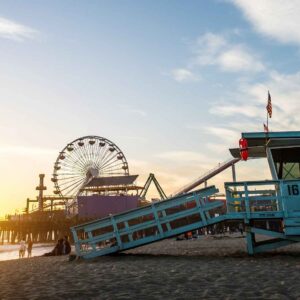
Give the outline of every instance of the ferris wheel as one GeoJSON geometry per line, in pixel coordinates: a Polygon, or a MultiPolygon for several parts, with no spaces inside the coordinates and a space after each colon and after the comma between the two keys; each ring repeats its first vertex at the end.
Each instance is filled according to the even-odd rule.
{"type": "Polygon", "coordinates": [[[91,180],[92,178],[104,176],[112,176],[129,175],[129,170],[127,161],[122,151],[111,141],[105,138],[97,136],[86,136],[77,139],[65,146],[59,154],[55,162],[53,176],[51,180],[54,182],[55,189],[54,193],[62,197],[67,196],[76,196],[81,188],[91,180]]]}

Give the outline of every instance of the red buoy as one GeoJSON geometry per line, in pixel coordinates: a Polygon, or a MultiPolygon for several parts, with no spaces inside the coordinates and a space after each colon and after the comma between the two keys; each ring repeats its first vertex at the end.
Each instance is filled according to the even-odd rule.
{"type": "Polygon", "coordinates": [[[247,160],[249,155],[248,150],[248,143],[246,139],[245,138],[241,138],[239,141],[240,154],[241,158],[241,159],[246,161],[247,160]]]}

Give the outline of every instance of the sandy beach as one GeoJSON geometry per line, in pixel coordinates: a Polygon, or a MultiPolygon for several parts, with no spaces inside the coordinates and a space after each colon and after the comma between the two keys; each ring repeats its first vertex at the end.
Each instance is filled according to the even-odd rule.
{"type": "Polygon", "coordinates": [[[300,273],[300,248],[297,244],[267,254],[250,257],[246,254],[245,240],[237,236],[220,238],[206,236],[196,240],[178,241],[172,239],[139,248],[114,256],[103,257],[91,260],[81,260],[69,262],[67,257],[34,257],[30,259],[13,260],[0,262],[0,280],[1,284],[0,299],[300,299],[299,277],[300,273]]]}

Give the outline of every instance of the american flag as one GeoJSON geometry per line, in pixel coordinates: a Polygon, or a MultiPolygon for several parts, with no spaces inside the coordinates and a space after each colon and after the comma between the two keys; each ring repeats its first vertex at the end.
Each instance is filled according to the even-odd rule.
{"type": "Polygon", "coordinates": [[[266,107],[267,111],[268,114],[271,119],[272,116],[272,109],[271,96],[268,90],[268,102],[266,107]]]}

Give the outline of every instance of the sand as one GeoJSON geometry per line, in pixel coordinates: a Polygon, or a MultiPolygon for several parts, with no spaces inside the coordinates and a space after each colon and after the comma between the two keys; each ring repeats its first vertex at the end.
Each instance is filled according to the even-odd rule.
{"type": "Polygon", "coordinates": [[[250,257],[246,254],[245,239],[235,237],[215,238],[207,236],[197,240],[179,241],[171,239],[132,250],[120,255],[103,257],[91,260],[81,260],[69,262],[67,257],[38,257],[0,262],[0,299],[300,299],[300,245],[295,244],[272,253],[250,257]]]}

